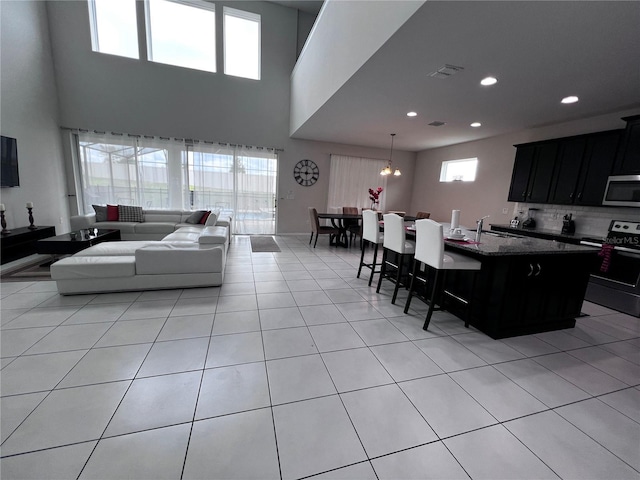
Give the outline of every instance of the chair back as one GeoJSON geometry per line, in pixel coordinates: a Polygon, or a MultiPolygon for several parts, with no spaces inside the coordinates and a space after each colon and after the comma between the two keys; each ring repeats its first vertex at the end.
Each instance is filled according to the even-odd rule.
{"type": "Polygon", "coordinates": [[[383,244],[384,248],[403,254],[405,253],[406,238],[405,233],[404,219],[396,214],[386,214],[383,216],[384,220],[384,240],[383,244]]]}
{"type": "Polygon", "coordinates": [[[310,223],[312,232],[314,233],[318,233],[319,229],[319,221],[317,211],[314,207],[309,207],[310,223]]]}
{"type": "Polygon", "coordinates": [[[343,212],[341,213],[346,214],[350,214],[357,215],[359,212],[357,207],[342,207],[343,212]]]}
{"type": "Polygon", "coordinates": [[[363,223],[362,238],[367,241],[375,243],[379,243],[380,234],[379,230],[378,215],[376,211],[372,210],[363,210],[362,214],[363,218],[363,223]]]}
{"type": "Polygon", "coordinates": [[[444,244],[443,225],[429,219],[422,219],[415,222],[416,234],[416,242],[415,259],[432,267],[439,269],[443,269],[444,257],[444,244]]]}
{"type": "Polygon", "coordinates": [[[429,219],[430,217],[430,212],[426,212],[420,211],[416,213],[416,219],[429,219]]]}

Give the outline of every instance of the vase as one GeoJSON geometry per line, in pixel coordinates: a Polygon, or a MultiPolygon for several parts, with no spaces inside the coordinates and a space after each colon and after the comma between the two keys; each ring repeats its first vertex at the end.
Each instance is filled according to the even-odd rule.
{"type": "Polygon", "coordinates": [[[377,211],[375,210],[377,210],[376,206],[377,208],[377,202],[372,202],[371,206],[371,210],[377,211]]]}

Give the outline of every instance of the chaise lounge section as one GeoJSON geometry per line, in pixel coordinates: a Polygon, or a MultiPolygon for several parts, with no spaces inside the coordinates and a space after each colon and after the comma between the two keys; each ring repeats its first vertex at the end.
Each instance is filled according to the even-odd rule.
{"type": "Polygon", "coordinates": [[[229,227],[223,226],[198,227],[190,226],[181,228],[159,240],[108,242],[99,244],[60,260],[51,265],[51,276],[56,282],[59,293],[65,295],[163,289],[219,286],[223,283],[227,252],[229,247],[229,227]]]}

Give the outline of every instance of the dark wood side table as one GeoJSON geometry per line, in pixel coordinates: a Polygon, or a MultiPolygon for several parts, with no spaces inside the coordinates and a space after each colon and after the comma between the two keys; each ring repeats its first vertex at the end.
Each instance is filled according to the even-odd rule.
{"type": "Polygon", "coordinates": [[[11,232],[0,236],[1,253],[0,264],[5,264],[15,260],[29,256],[36,253],[36,244],[38,240],[57,235],[54,226],[38,226],[35,230],[28,227],[23,227],[11,229],[11,232]]]}
{"type": "Polygon", "coordinates": [[[114,229],[88,229],[81,230],[43,239],[37,241],[36,248],[37,253],[43,254],[62,255],[69,255],[73,254],[97,244],[107,241],[118,241],[121,239],[120,230],[114,229]]]}

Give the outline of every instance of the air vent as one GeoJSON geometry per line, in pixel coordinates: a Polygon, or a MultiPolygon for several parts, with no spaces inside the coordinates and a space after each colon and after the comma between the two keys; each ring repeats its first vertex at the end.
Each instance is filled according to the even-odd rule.
{"type": "Polygon", "coordinates": [[[465,68],[457,66],[446,64],[437,70],[428,74],[428,76],[436,78],[446,79],[460,71],[465,68]]]}
{"type": "Polygon", "coordinates": [[[430,126],[439,127],[445,125],[445,122],[438,121],[434,121],[428,124],[430,126]]]}

